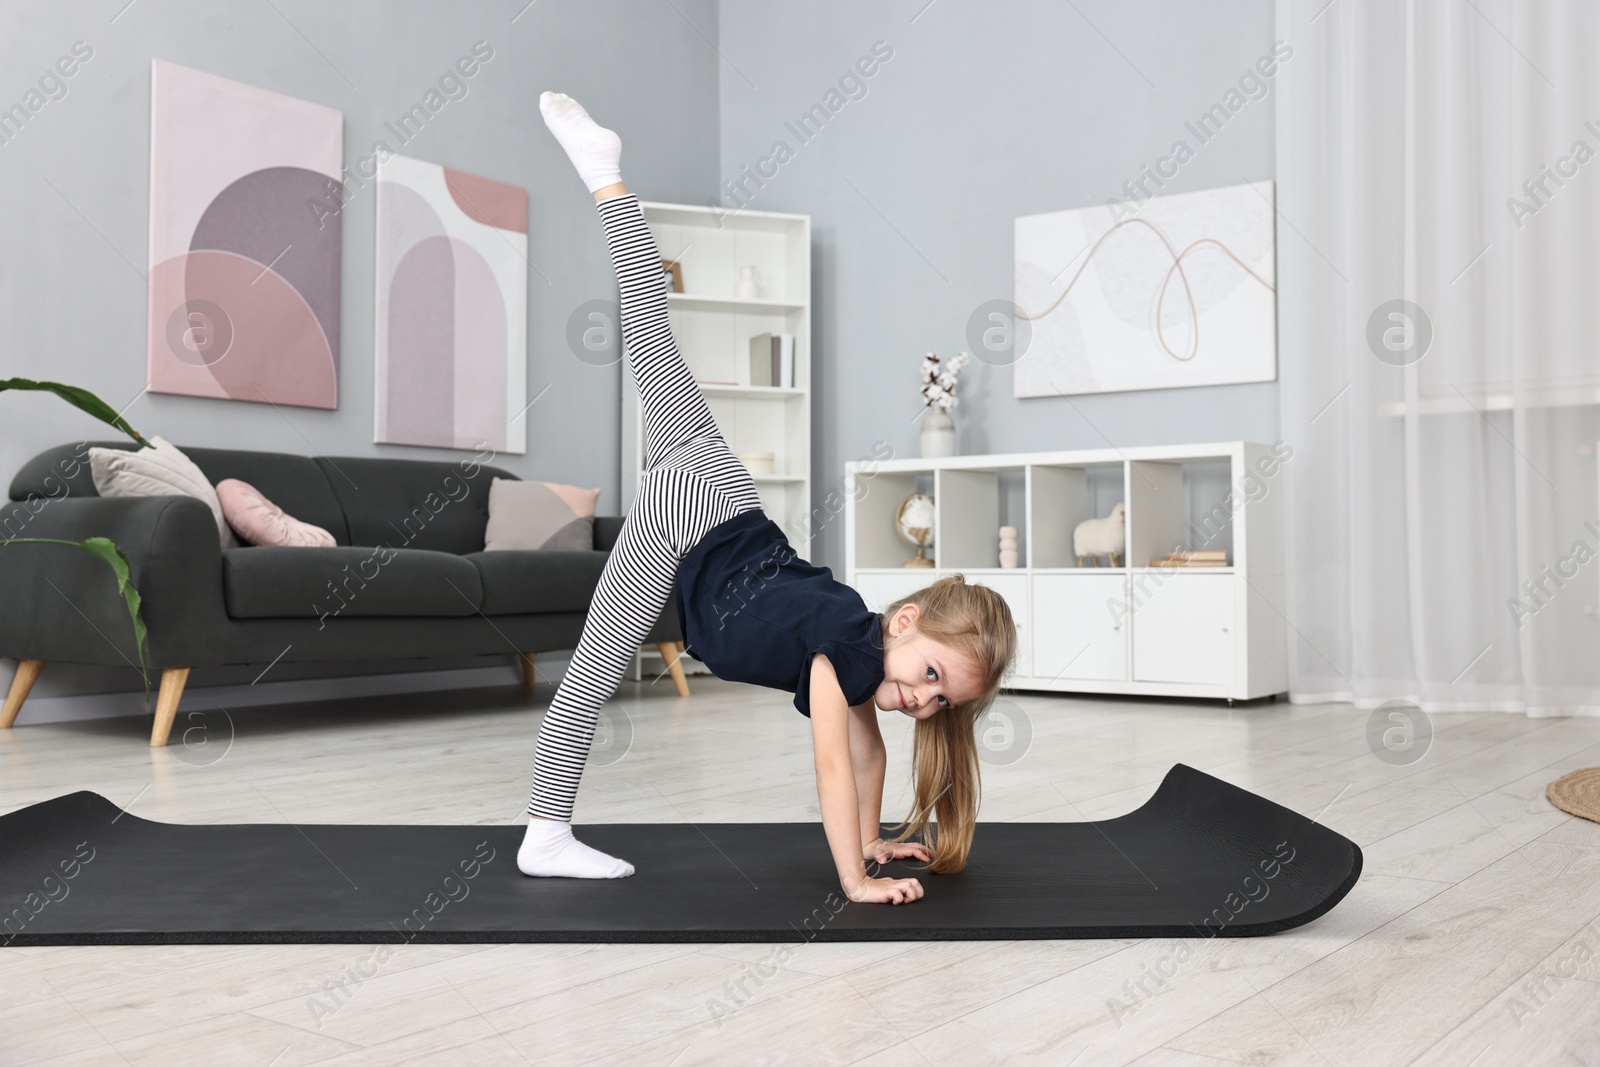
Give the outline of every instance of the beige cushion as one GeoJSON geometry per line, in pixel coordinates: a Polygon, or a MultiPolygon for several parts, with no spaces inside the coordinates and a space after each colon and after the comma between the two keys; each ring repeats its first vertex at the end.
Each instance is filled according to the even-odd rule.
{"type": "Polygon", "coordinates": [[[555,483],[494,478],[490,487],[485,551],[518,550],[593,550],[593,521],[600,488],[586,489],[555,483]]]}
{"type": "Polygon", "coordinates": [[[160,436],[149,437],[152,447],[130,451],[104,448],[89,448],[92,477],[97,491],[102,497],[119,497],[161,495],[188,495],[204,501],[214,514],[222,548],[236,548],[241,546],[227,523],[216,491],[197,465],[179,450],[160,436]]]}

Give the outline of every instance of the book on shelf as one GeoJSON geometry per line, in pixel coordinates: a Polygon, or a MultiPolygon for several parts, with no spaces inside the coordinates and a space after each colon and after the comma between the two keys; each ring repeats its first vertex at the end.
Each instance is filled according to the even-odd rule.
{"type": "Polygon", "coordinates": [[[794,335],[789,333],[773,334],[769,332],[758,334],[750,338],[750,382],[752,386],[793,388],[795,379],[794,368],[794,335]]]}
{"type": "Polygon", "coordinates": [[[1173,566],[1178,565],[1201,566],[1226,566],[1228,562],[1226,549],[1208,549],[1196,550],[1176,549],[1169,552],[1164,560],[1151,560],[1151,566],[1173,566]]]}

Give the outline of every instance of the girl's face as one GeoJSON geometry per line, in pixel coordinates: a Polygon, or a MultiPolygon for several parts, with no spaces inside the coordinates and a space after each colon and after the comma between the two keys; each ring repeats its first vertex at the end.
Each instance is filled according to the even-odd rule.
{"type": "Polygon", "coordinates": [[[915,626],[921,610],[914,604],[903,605],[888,621],[884,659],[884,679],[874,694],[874,704],[882,711],[899,711],[915,719],[926,719],[943,710],[977,699],[982,693],[981,677],[969,654],[921,634],[915,626]]]}

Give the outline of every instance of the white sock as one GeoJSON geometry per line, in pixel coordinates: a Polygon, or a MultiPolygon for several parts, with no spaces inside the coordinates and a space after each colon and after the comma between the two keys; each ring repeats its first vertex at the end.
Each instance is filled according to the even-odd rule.
{"type": "Polygon", "coordinates": [[[519,849],[517,860],[519,869],[528,876],[588,878],[595,879],[628,877],[636,872],[631,864],[584,845],[574,837],[570,822],[542,819],[530,816],[524,840],[519,849]]]}
{"type": "Polygon", "coordinates": [[[591,193],[601,188],[621,181],[619,166],[621,150],[620,138],[611,130],[598,126],[580,104],[567,95],[545,91],[540,98],[540,109],[547,125],[564,149],[591,193]]]}

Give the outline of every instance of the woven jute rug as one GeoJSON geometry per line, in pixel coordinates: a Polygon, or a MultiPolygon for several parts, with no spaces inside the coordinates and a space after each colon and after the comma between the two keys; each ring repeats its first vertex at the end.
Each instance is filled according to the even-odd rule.
{"type": "Polygon", "coordinates": [[[1547,797],[1552,804],[1566,812],[1600,823],[1600,766],[1574,771],[1548,784],[1546,790],[1547,797]]]}

